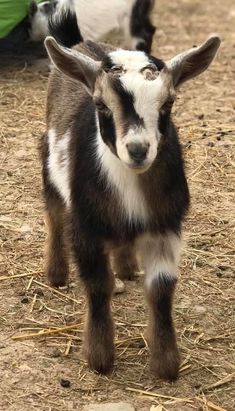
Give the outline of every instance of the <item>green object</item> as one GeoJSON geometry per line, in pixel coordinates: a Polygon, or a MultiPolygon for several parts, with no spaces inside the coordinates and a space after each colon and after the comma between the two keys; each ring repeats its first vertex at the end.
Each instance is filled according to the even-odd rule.
{"type": "MultiPolygon", "coordinates": [[[[23,20],[27,15],[28,7],[30,0],[0,0],[0,38],[3,38],[9,34],[13,28],[23,20]]],[[[41,0],[37,0],[38,4],[41,0]]]]}

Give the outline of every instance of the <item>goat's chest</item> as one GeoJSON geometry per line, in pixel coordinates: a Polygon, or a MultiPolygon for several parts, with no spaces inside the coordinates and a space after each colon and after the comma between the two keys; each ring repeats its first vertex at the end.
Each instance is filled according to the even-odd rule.
{"type": "Polygon", "coordinates": [[[114,200],[113,202],[120,211],[120,218],[127,220],[129,224],[133,224],[137,223],[146,224],[150,217],[150,212],[143,190],[140,185],[138,175],[124,166],[113,154],[108,151],[106,151],[101,160],[101,171],[104,175],[109,191],[114,200]]]}

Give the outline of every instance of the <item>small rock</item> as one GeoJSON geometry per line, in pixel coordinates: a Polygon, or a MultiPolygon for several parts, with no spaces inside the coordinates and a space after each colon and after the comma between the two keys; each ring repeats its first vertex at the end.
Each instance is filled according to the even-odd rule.
{"type": "Polygon", "coordinates": [[[163,410],[163,406],[160,404],[156,406],[154,405],[151,406],[150,411],[162,411],[163,410]]]}
{"type": "Polygon", "coordinates": [[[204,118],[204,114],[203,113],[199,115],[198,116],[199,121],[200,120],[204,118]]]}
{"type": "Polygon", "coordinates": [[[25,296],[21,299],[21,303],[25,304],[29,303],[29,298],[26,296],[25,296]]]}
{"type": "Polygon", "coordinates": [[[83,411],[135,411],[134,407],[130,404],[122,402],[118,402],[120,403],[111,403],[95,404],[91,404],[84,407],[83,411]]]}
{"type": "Polygon", "coordinates": [[[42,297],[43,296],[44,296],[43,290],[41,288],[37,288],[36,287],[35,292],[37,295],[38,296],[42,297]]]}
{"type": "Polygon", "coordinates": [[[125,290],[125,286],[124,282],[119,279],[120,278],[115,278],[115,282],[114,293],[117,294],[123,293],[125,290]]]}
{"type": "Polygon", "coordinates": [[[71,384],[70,380],[61,378],[60,383],[62,387],[66,388],[70,388],[71,384]]]}
{"type": "Polygon", "coordinates": [[[32,228],[26,223],[25,223],[20,227],[19,231],[22,233],[27,233],[32,231],[32,228]]]}
{"type": "Polygon", "coordinates": [[[206,308],[200,305],[195,305],[193,308],[193,309],[195,313],[195,314],[200,315],[204,315],[206,312],[207,311],[206,308]]]}
{"type": "Polygon", "coordinates": [[[52,350],[51,353],[51,357],[53,358],[57,358],[61,356],[61,351],[57,348],[56,348],[52,350]]]}

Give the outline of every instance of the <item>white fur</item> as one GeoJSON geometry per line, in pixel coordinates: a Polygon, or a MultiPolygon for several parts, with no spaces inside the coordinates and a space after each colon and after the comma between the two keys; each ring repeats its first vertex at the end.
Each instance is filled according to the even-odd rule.
{"type": "Polygon", "coordinates": [[[142,191],[139,185],[138,176],[131,170],[124,166],[124,165],[110,150],[103,141],[99,131],[97,138],[97,152],[98,158],[101,163],[101,167],[102,171],[106,176],[110,188],[116,192],[123,211],[123,217],[128,219],[130,223],[138,221],[145,223],[148,221],[150,214],[142,191]]]}
{"type": "Polygon", "coordinates": [[[147,80],[140,70],[147,66],[150,62],[147,56],[142,51],[135,51],[119,50],[110,53],[113,62],[117,65],[122,65],[126,73],[120,76],[120,80],[127,91],[132,93],[134,97],[134,106],[137,113],[144,121],[144,127],[130,129],[124,138],[118,138],[116,143],[118,156],[127,164],[131,162],[127,148],[127,144],[133,142],[149,144],[149,150],[144,165],[144,170],[150,166],[156,157],[158,144],[161,136],[158,127],[159,112],[162,106],[168,97],[171,85],[170,82],[171,79],[168,71],[160,72],[154,80],[147,80]]]}
{"type": "Polygon", "coordinates": [[[163,274],[171,278],[177,278],[178,274],[178,267],[181,249],[181,241],[180,237],[175,234],[171,232],[167,232],[169,233],[163,235],[153,236],[146,234],[140,237],[137,241],[137,250],[140,255],[144,270],[146,274],[146,287],[150,289],[155,279],[159,278],[159,275],[163,274]]]}
{"type": "Polygon", "coordinates": [[[149,60],[147,55],[144,52],[140,51],[131,51],[122,49],[118,49],[110,53],[109,54],[112,60],[115,65],[122,65],[128,72],[137,71],[149,64],[149,60]]]}
{"type": "MultiPolygon", "coordinates": [[[[139,41],[130,34],[130,21],[132,8],[136,0],[112,0],[111,4],[109,0],[74,0],[73,2],[70,0],[58,0],[58,4],[56,10],[59,14],[60,11],[70,9],[76,13],[78,25],[82,36],[85,40],[101,41],[107,37],[112,32],[121,33],[124,37],[124,45],[130,48],[134,48],[139,41]]],[[[49,34],[48,25],[48,16],[42,13],[42,6],[45,2],[38,5],[38,10],[31,20],[31,28],[30,33],[32,41],[39,41],[44,39],[49,34]]]]}
{"type": "Polygon", "coordinates": [[[34,16],[30,19],[31,26],[29,31],[30,37],[32,41],[43,41],[48,34],[49,34],[48,25],[48,16],[46,15],[42,12],[42,8],[45,3],[47,3],[47,1],[41,3],[38,7],[37,11],[34,16]]]}
{"type": "Polygon", "coordinates": [[[135,0],[111,0],[99,0],[97,3],[97,0],[74,0],[74,7],[77,17],[79,28],[80,26],[81,33],[84,39],[89,39],[94,41],[101,40],[110,32],[113,31],[119,32],[124,30],[126,26],[129,28],[129,21],[133,4],[135,3],[135,0]]]}
{"type": "Polygon", "coordinates": [[[48,133],[49,148],[48,167],[50,181],[52,182],[64,201],[64,202],[68,207],[70,204],[70,195],[69,172],[69,161],[68,146],[70,138],[70,133],[68,130],[61,139],[57,137],[55,132],[52,128],[48,133]]]}

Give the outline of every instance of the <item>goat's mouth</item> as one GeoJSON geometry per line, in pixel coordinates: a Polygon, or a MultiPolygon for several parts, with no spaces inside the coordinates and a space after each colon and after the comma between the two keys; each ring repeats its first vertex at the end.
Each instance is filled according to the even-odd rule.
{"type": "Polygon", "coordinates": [[[145,161],[140,164],[131,162],[131,163],[124,162],[125,167],[137,174],[142,174],[144,173],[151,167],[152,163],[153,162],[147,162],[145,161]]]}

